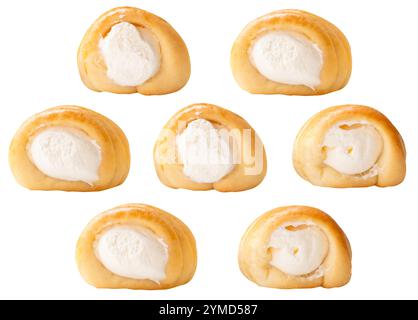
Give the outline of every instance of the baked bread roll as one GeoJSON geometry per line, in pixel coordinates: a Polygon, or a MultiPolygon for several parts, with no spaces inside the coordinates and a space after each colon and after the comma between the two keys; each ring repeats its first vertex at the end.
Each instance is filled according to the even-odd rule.
{"type": "Polygon", "coordinates": [[[122,94],[134,93],[138,92],[145,95],[156,95],[172,93],[182,88],[188,81],[190,74],[190,61],[187,47],[178,33],[173,29],[171,25],[159,17],[140,9],[129,7],[120,7],[108,11],[96,20],[87,32],[82,41],[78,53],[78,64],[81,78],[87,87],[95,91],[105,91],[122,94]]]}
{"type": "Polygon", "coordinates": [[[239,263],[242,273],[250,280],[261,286],[282,289],[323,287],[329,288],[342,286],[349,282],[351,275],[351,250],[349,242],[343,231],[331,217],[318,209],[302,206],[291,206],[278,208],[268,212],[260,217],[248,228],[241,241],[239,251],[239,263]]]}
{"type": "Polygon", "coordinates": [[[186,225],[173,215],[151,206],[140,204],[126,204],[107,211],[94,218],[87,226],[78,240],[76,252],[76,259],[79,270],[86,282],[98,288],[111,288],[144,289],[149,290],[166,289],[182,285],[190,281],[194,274],[197,262],[197,257],[195,241],[193,235],[186,225]]]}
{"type": "Polygon", "coordinates": [[[114,122],[102,115],[86,108],[74,106],[62,106],[46,110],[33,116],[26,121],[17,132],[10,145],[9,160],[11,169],[18,183],[27,188],[37,190],[92,191],[98,191],[114,187],[123,183],[128,174],[130,166],[130,153],[128,141],[122,131],[114,122]]]}
{"type": "Polygon", "coordinates": [[[318,186],[343,188],[350,187],[366,187],[375,185],[381,187],[393,186],[401,183],[404,179],[406,171],[406,150],[401,136],[393,124],[380,112],[369,107],[354,105],[344,105],[330,108],[322,111],[312,117],[301,129],[294,144],[293,159],[294,166],[299,175],[313,184],[318,186]]]}
{"type": "Polygon", "coordinates": [[[343,33],[331,23],[313,14],[299,10],[279,10],[261,17],[248,24],[240,34],[234,43],[231,54],[231,65],[233,74],[240,87],[251,93],[262,94],[312,95],[321,95],[341,89],[346,85],[350,78],[352,65],[351,50],[348,42],[343,33]]]}
{"type": "Polygon", "coordinates": [[[154,150],[154,158],[157,175],[163,184],[172,188],[181,188],[193,190],[209,190],[213,189],[224,192],[247,190],[256,186],[262,181],[266,173],[267,163],[263,144],[253,128],[241,117],[223,108],[209,104],[194,104],[179,111],[170,119],[163,129],[156,143],[154,150]]]}

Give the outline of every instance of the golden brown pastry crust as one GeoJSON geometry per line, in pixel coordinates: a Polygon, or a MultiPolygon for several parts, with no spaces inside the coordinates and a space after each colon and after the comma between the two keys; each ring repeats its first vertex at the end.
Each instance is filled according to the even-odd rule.
{"type": "Polygon", "coordinates": [[[77,243],[76,256],[77,265],[82,276],[88,283],[98,288],[118,288],[151,290],[166,289],[182,285],[190,281],[194,274],[197,263],[197,254],[195,240],[192,233],[184,223],[174,216],[160,209],[148,205],[140,204],[126,204],[107,211],[94,218],[87,226],[82,233],[77,243]],[[116,225],[122,225],[145,228],[151,231],[164,241],[168,246],[168,254],[169,256],[166,268],[166,278],[159,283],[159,284],[150,280],[142,280],[127,278],[114,274],[104,267],[102,263],[96,257],[94,248],[95,242],[100,234],[106,229],[116,225]]]}
{"type": "Polygon", "coordinates": [[[114,122],[102,115],[86,108],[75,106],[60,106],[43,111],[33,116],[26,121],[16,133],[11,143],[9,153],[9,161],[11,169],[18,183],[27,188],[35,190],[93,191],[98,191],[114,187],[123,183],[129,173],[130,163],[130,155],[129,144],[126,137],[123,132],[114,122]],[[27,146],[33,137],[42,130],[51,127],[61,127],[77,129],[83,132],[92,139],[100,146],[102,159],[99,169],[99,180],[92,185],[81,181],[69,181],[56,179],[48,176],[41,172],[33,163],[27,153],[27,146]]]}
{"type": "Polygon", "coordinates": [[[315,185],[327,187],[335,187],[339,188],[354,187],[367,187],[375,185],[380,187],[384,187],[398,185],[404,180],[406,172],[406,152],[404,143],[401,136],[395,127],[388,118],[378,111],[369,107],[357,105],[344,105],[329,108],[322,111],[313,116],[301,129],[294,143],[293,158],[293,163],[296,170],[301,177],[315,185]],[[380,134],[383,140],[383,151],[376,164],[378,168],[378,172],[377,176],[357,175],[348,175],[341,173],[323,163],[326,157],[326,151],[322,147],[324,137],[329,129],[336,124],[345,121],[365,121],[373,125],[380,134]]]}
{"type": "Polygon", "coordinates": [[[129,7],[117,7],[105,13],[94,22],[84,37],[79,48],[78,55],[78,63],[80,75],[82,80],[89,89],[96,91],[105,91],[122,94],[135,93],[137,92],[146,95],[158,95],[171,93],[180,90],[187,82],[190,76],[190,60],[187,48],[183,40],[170,24],[161,18],[151,13],[137,8],[129,7]],[[141,85],[134,87],[124,86],[120,86],[107,77],[107,68],[99,49],[99,42],[101,38],[105,37],[112,27],[120,22],[128,22],[138,27],[145,28],[151,32],[159,41],[161,54],[161,65],[159,71],[151,78],[141,85]]]}
{"type": "Polygon", "coordinates": [[[284,289],[303,288],[312,288],[321,286],[326,288],[339,287],[348,283],[351,277],[351,248],[348,240],[343,231],[333,219],[325,213],[315,208],[302,206],[288,206],[274,209],[266,213],[253,222],[244,235],[241,241],[239,251],[239,263],[242,273],[250,280],[261,286],[267,287],[284,289]],[[313,224],[320,228],[328,238],[328,254],[321,267],[323,271],[322,276],[314,277],[312,275],[300,276],[295,276],[289,275],[270,265],[271,257],[271,253],[268,249],[268,245],[272,232],[282,225],[291,222],[306,222],[313,223],[313,224]]]}
{"type": "Polygon", "coordinates": [[[266,175],[267,167],[267,162],[265,150],[261,140],[258,136],[255,131],[243,118],[232,112],[215,105],[202,103],[191,105],[177,112],[168,122],[164,127],[155,145],[154,152],[154,161],[157,174],[161,182],[167,186],[173,188],[181,188],[193,190],[209,190],[213,189],[223,192],[228,192],[241,191],[253,188],[260,184],[266,175]],[[209,121],[215,125],[229,130],[236,141],[242,141],[241,148],[241,158],[240,163],[237,163],[231,172],[220,180],[213,183],[198,183],[193,181],[183,174],[183,165],[179,159],[176,152],[176,136],[184,130],[188,123],[200,118],[209,121]],[[255,150],[262,147],[262,160],[254,156],[261,150],[255,150]],[[251,133],[251,139],[245,139],[245,130],[251,133]],[[179,122],[183,124],[179,128],[179,122]]]}
{"type": "Polygon", "coordinates": [[[351,74],[352,64],[351,51],[350,46],[344,34],[333,24],[322,18],[307,12],[299,10],[279,10],[258,18],[247,25],[237,38],[233,46],[231,53],[231,67],[234,76],[241,88],[251,93],[260,94],[312,95],[321,95],[342,89],[348,82],[351,74]],[[292,85],[275,82],[264,77],[253,65],[250,60],[248,53],[254,40],[262,33],[273,30],[281,30],[296,33],[302,35],[309,40],[318,45],[322,52],[323,56],[323,65],[321,73],[321,84],[314,89],[308,87],[303,85],[292,85]]]}

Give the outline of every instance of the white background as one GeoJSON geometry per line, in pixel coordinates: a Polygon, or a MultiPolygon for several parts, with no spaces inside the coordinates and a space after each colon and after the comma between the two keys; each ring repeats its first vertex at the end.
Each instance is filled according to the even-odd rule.
{"type": "Polygon", "coordinates": [[[75,1],[3,1],[0,23],[1,40],[0,61],[1,112],[0,125],[0,298],[193,299],[329,299],[352,298],[418,298],[418,232],[417,191],[418,187],[417,110],[416,99],[418,62],[416,1],[342,1],[267,1],[194,1],[190,0],[106,1],[91,0],[75,1]],[[237,86],[230,72],[229,55],[233,41],[244,26],[253,19],[274,10],[287,8],[305,9],[330,20],[344,32],[351,43],[354,62],[351,81],[342,91],[319,97],[259,96],[246,93],[237,86]],[[16,130],[26,118],[44,109],[63,104],[73,104],[88,107],[113,119],[126,133],[131,144],[132,160],[131,174],[123,185],[114,189],[96,193],[39,192],[26,190],[15,182],[8,165],[8,146],[16,130]],[[80,233],[91,218],[103,211],[128,202],[152,204],[178,216],[190,227],[196,237],[199,257],[198,268],[193,280],[185,286],[165,291],[98,290],[86,284],[79,275],[74,259],[75,245],[80,233]],[[196,102],[209,102],[225,107],[243,116],[258,132],[265,143],[269,164],[267,177],[260,186],[250,191],[238,193],[197,192],[169,189],[160,183],[154,171],[152,149],[163,124],[180,108],[196,102]],[[108,9],[123,5],[131,5],[150,11],[166,19],[180,34],[188,46],[192,63],[192,76],[186,88],[172,95],[147,97],[136,94],[123,96],[89,91],[80,81],[76,61],[77,48],[86,30],[97,17],[108,9]],[[404,137],[408,152],[408,173],[404,183],[396,187],[341,190],[315,187],[300,178],[293,169],[291,159],[293,141],[299,129],[310,116],[326,107],[348,103],[371,105],[388,116],[404,137]],[[241,235],[255,218],[272,208],[296,204],[310,205],[321,209],[333,216],[349,237],[353,251],[353,277],[348,285],[340,289],[280,290],[257,287],[240,273],[237,262],[237,250],[241,235]]]}

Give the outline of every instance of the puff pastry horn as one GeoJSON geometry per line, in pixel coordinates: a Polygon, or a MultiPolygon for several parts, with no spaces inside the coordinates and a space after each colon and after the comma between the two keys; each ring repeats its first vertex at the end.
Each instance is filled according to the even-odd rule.
{"type": "Polygon", "coordinates": [[[74,106],[61,106],[46,110],[33,116],[26,121],[17,132],[10,145],[9,158],[10,167],[18,183],[27,188],[39,190],[90,191],[96,191],[111,188],[123,183],[128,174],[130,166],[130,153],[128,141],[122,131],[114,122],[102,115],[86,108],[74,106]]]}
{"type": "Polygon", "coordinates": [[[257,186],[264,178],[267,168],[267,162],[263,144],[253,128],[241,117],[223,108],[209,104],[194,104],[179,111],[170,119],[163,129],[156,143],[154,150],[154,158],[156,171],[161,182],[172,188],[181,188],[193,190],[208,190],[212,189],[225,192],[246,190],[257,186]]]}
{"type": "Polygon", "coordinates": [[[326,94],[343,88],[349,80],[352,66],[351,51],[349,44],[345,36],[336,26],[322,18],[307,12],[299,10],[281,10],[270,13],[255,20],[248,24],[240,34],[234,43],[231,54],[231,65],[233,74],[240,87],[249,92],[259,94],[314,95],[326,94]]]}
{"type": "Polygon", "coordinates": [[[329,288],[342,286],[349,282],[351,275],[351,250],[349,242],[343,231],[331,217],[318,209],[302,206],[288,206],[274,209],[261,216],[248,228],[241,241],[239,252],[239,263],[242,273],[250,280],[261,286],[282,289],[323,287],[329,288]]]}
{"type": "Polygon", "coordinates": [[[393,124],[380,112],[370,107],[355,105],[345,105],[330,108],[322,111],[312,117],[301,129],[294,144],[293,159],[294,167],[300,176],[315,185],[327,187],[366,187],[375,185],[381,187],[393,186],[401,183],[404,179],[406,171],[406,152],[403,139],[393,124]]]}
{"type": "Polygon", "coordinates": [[[197,257],[195,241],[191,232],[185,224],[172,215],[160,209],[145,204],[126,204],[107,211],[94,218],[87,226],[78,240],[76,252],[76,259],[79,270],[86,282],[98,288],[111,288],[144,289],[149,290],[166,289],[182,285],[190,281],[194,274],[197,262],[197,257]]]}
{"type": "Polygon", "coordinates": [[[106,91],[116,93],[140,93],[146,95],[156,95],[172,93],[182,88],[188,81],[190,74],[190,61],[187,48],[183,40],[171,25],[158,16],[143,10],[131,7],[119,7],[106,12],[94,22],[82,40],[78,54],[78,64],[81,78],[87,87],[96,91],[106,91]]]}

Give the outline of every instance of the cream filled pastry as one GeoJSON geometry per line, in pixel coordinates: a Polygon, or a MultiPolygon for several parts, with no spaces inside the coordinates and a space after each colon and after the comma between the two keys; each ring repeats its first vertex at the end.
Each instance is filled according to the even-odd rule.
{"type": "Polygon", "coordinates": [[[334,220],[323,212],[315,208],[299,206],[292,206],[274,209],[258,218],[247,230],[241,241],[239,252],[239,262],[241,270],[247,278],[261,286],[276,288],[311,288],[320,286],[328,288],[343,286],[351,279],[351,250],[350,245],[344,233],[334,220]]]}
{"type": "Polygon", "coordinates": [[[238,37],[233,46],[231,54],[231,66],[235,79],[242,88],[252,93],[300,95],[317,95],[324,94],[341,89],[347,84],[351,73],[351,50],[347,40],[342,32],[331,23],[317,16],[300,10],[280,10],[261,17],[248,24],[238,37]]]}
{"type": "Polygon", "coordinates": [[[187,48],[182,39],[172,27],[164,20],[150,13],[140,9],[129,7],[120,7],[108,11],[96,20],[84,37],[80,46],[78,54],[78,64],[81,77],[86,86],[95,91],[107,91],[117,93],[133,93],[138,92],[146,95],[171,93],[180,89],[186,84],[190,75],[190,61],[187,48]]]}
{"type": "Polygon", "coordinates": [[[406,171],[406,152],[402,138],[391,122],[382,114],[376,110],[368,107],[353,105],[347,105],[327,109],[312,117],[303,127],[299,133],[294,145],[293,160],[296,171],[305,179],[316,185],[331,187],[365,187],[375,185],[382,187],[397,185],[403,181],[406,171]]]}
{"type": "Polygon", "coordinates": [[[154,149],[154,160],[157,173],[161,181],[166,185],[173,188],[183,188],[193,190],[208,190],[213,189],[224,192],[231,191],[240,191],[256,187],[263,179],[266,172],[267,163],[263,144],[249,124],[239,116],[227,110],[217,106],[208,104],[195,104],[181,110],[172,117],[162,130],[154,149]]]}
{"type": "Polygon", "coordinates": [[[93,111],[78,106],[63,106],[49,109],[35,115],[27,120],[17,132],[10,146],[9,159],[11,168],[18,182],[29,189],[48,190],[83,191],[95,191],[111,188],[124,182],[129,171],[130,163],[130,154],[128,141],[120,128],[109,119],[93,111]]]}
{"type": "Polygon", "coordinates": [[[90,222],[81,235],[77,244],[76,258],[80,273],[88,283],[99,288],[118,288],[154,290],[159,289],[166,289],[181,285],[190,281],[196,269],[197,258],[195,241],[191,232],[185,224],[175,217],[155,207],[139,204],[127,204],[107,211],[99,215],[90,222]]]}

